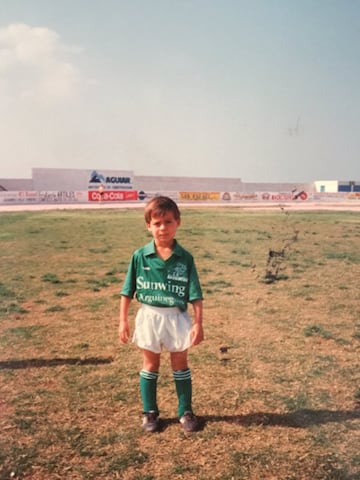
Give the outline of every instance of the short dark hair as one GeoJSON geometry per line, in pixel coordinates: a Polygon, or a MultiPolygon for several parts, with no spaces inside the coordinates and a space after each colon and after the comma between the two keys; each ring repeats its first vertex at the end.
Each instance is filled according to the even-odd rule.
{"type": "Polygon", "coordinates": [[[153,198],[146,204],[144,212],[145,221],[148,225],[151,221],[152,216],[164,216],[166,212],[170,211],[173,213],[175,220],[179,220],[181,215],[180,216],[180,211],[176,203],[171,198],[164,196],[158,196],[153,198]]]}

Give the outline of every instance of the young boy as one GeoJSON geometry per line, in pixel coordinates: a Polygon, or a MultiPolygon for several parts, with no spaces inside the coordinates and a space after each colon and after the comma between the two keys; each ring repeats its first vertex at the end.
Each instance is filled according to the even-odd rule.
{"type": "Polygon", "coordinates": [[[129,306],[134,295],[142,305],[136,315],[133,341],[143,352],[143,367],[140,373],[140,389],[143,406],[143,429],[147,432],[156,432],[159,427],[159,410],[157,404],[157,380],[159,373],[161,351],[164,347],[169,352],[178,401],[178,416],[185,432],[194,432],[197,427],[197,420],[192,410],[192,383],[190,370],[188,366],[188,347],[199,344],[203,339],[202,314],[202,292],[193,257],[175,239],[176,232],[181,223],[180,212],[176,203],[168,197],[158,196],[149,201],[145,208],[145,217],[146,227],[153,237],[151,242],[133,253],[121,293],[119,335],[121,343],[127,343],[130,337],[130,329],[128,319],[129,306]],[[194,315],[193,326],[187,310],[188,302],[192,303],[194,315]]]}

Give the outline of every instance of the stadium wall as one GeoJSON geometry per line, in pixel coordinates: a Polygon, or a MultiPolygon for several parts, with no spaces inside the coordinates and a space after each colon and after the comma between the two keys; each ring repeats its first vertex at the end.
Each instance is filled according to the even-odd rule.
{"type": "Polygon", "coordinates": [[[240,178],[208,177],[187,177],[165,176],[140,176],[134,175],[134,186],[137,190],[150,191],[157,190],[161,192],[168,191],[197,191],[201,192],[208,191],[242,191],[243,185],[240,178]]]}
{"type": "Polygon", "coordinates": [[[345,198],[360,199],[360,189],[359,182],[337,182],[333,181],[295,184],[291,183],[244,183],[240,178],[212,177],[141,176],[134,175],[133,171],[72,169],[61,169],[33,168],[31,179],[0,179],[0,203],[69,203],[143,201],[160,194],[165,194],[180,202],[246,202],[269,201],[277,202],[293,200],[301,201],[315,199],[337,199],[341,200],[345,198]]]}
{"type": "Polygon", "coordinates": [[[0,190],[14,191],[19,190],[50,191],[81,191],[90,189],[92,176],[97,176],[100,183],[104,183],[111,190],[116,190],[120,186],[110,182],[106,182],[106,178],[119,177],[131,178],[127,187],[140,191],[157,191],[161,192],[172,191],[196,191],[200,192],[211,191],[245,192],[264,191],[279,191],[290,192],[296,189],[305,190],[310,192],[314,191],[314,184],[274,183],[245,183],[239,178],[217,177],[192,177],[170,176],[144,176],[136,175],[131,171],[115,171],[82,169],[32,168],[32,179],[0,179],[0,190]]]}

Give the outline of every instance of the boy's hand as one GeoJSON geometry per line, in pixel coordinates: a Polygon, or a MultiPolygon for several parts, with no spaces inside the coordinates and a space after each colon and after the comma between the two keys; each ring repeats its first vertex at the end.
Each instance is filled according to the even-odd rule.
{"type": "Polygon", "coordinates": [[[130,337],[130,329],[128,321],[120,321],[119,328],[119,338],[122,343],[127,343],[130,337]]]}
{"type": "Polygon", "coordinates": [[[204,339],[204,334],[202,324],[196,323],[192,326],[192,328],[190,334],[191,341],[191,345],[194,346],[200,344],[204,339]]]}

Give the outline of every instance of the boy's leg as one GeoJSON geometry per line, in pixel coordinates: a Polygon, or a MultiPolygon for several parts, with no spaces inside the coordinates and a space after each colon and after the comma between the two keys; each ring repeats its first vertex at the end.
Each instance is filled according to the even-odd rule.
{"type": "Polygon", "coordinates": [[[140,389],[144,412],[155,412],[157,415],[159,412],[157,404],[157,379],[159,374],[160,360],[160,354],[155,353],[148,350],[142,350],[143,354],[143,368],[140,373],[140,389]]]}
{"type": "Polygon", "coordinates": [[[188,362],[187,357],[188,351],[186,350],[182,352],[170,352],[171,363],[178,399],[178,416],[181,417],[187,412],[192,412],[192,386],[191,373],[188,367],[188,362]]]}
{"type": "Polygon", "coordinates": [[[187,361],[187,350],[180,352],[171,352],[171,361],[176,388],[178,399],[178,416],[185,432],[188,433],[196,431],[198,427],[197,417],[192,413],[192,386],[191,373],[187,361]]]}

